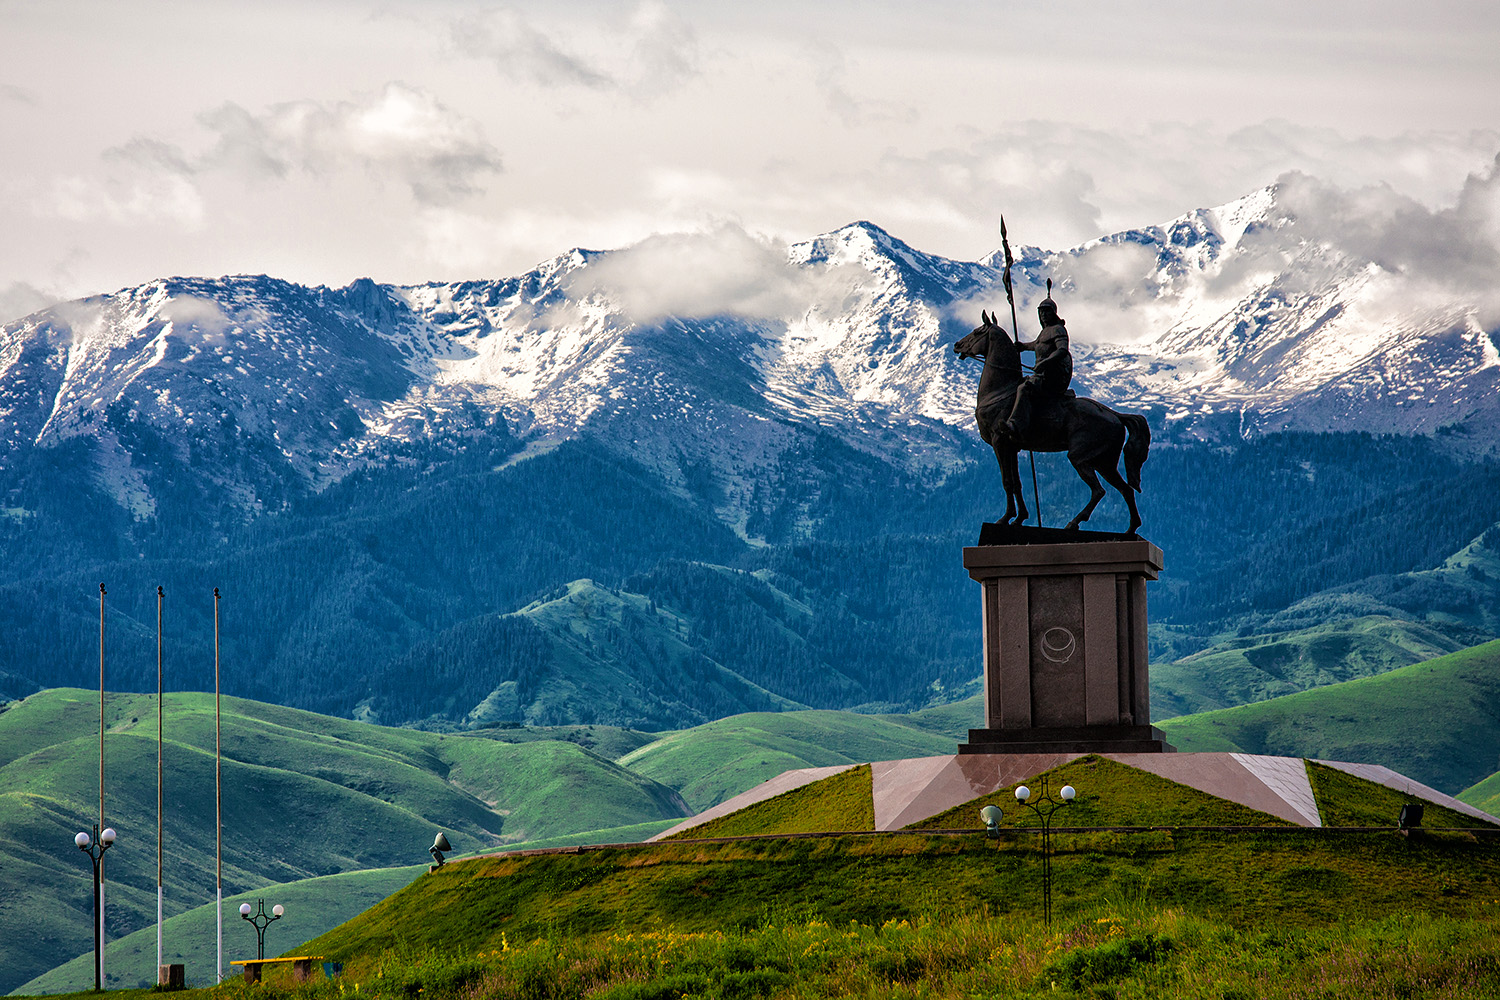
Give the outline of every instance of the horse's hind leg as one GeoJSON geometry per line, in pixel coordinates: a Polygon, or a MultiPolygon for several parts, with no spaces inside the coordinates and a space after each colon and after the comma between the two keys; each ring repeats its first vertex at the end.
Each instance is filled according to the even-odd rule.
{"type": "Polygon", "coordinates": [[[1078,474],[1090,488],[1091,492],[1090,500],[1083,510],[1067,524],[1066,530],[1077,530],[1080,524],[1088,520],[1099,503],[1107,495],[1093,468],[1070,456],[1070,460],[1078,474]]]}
{"type": "Polygon", "coordinates": [[[1130,525],[1126,533],[1134,534],[1141,525],[1142,520],[1138,510],[1133,490],[1115,468],[1100,469],[1100,476],[1122,495],[1130,511],[1130,525]]]}

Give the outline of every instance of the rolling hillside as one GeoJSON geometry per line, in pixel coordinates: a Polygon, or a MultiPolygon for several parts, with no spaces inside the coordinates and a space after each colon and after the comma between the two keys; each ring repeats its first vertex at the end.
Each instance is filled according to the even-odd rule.
{"type": "Polygon", "coordinates": [[[663,737],[620,758],[619,764],[676,789],[696,813],[790,769],[955,753],[954,739],[898,721],[899,717],[863,716],[845,712],[813,711],[792,713],[755,713],[731,717],[663,737]]]}
{"type": "Polygon", "coordinates": [[[1452,795],[1493,774],[1500,751],[1500,644],[1499,640],[1375,676],[1353,680],[1253,704],[1162,721],[1171,742],[1184,751],[1224,750],[1382,764],[1452,795]]]}
{"type": "Polygon", "coordinates": [[[1454,629],[1381,615],[1333,621],[1308,628],[1226,639],[1180,659],[1151,665],[1151,706],[1153,721],[1259,701],[1387,671],[1464,649],[1472,644],[1454,636],[1454,629]]]}
{"type": "MultiPolygon", "coordinates": [[[[689,810],[673,791],[572,743],[558,740],[516,743],[376,727],[238,699],[224,699],[224,888],[232,894],[271,883],[420,861],[439,828],[461,850],[682,816],[689,810]]],[[[91,947],[88,861],[71,845],[72,835],[97,820],[97,694],[55,688],[10,705],[0,716],[0,861],[7,891],[0,895],[0,989],[7,991],[91,947]]],[[[121,833],[106,861],[111,934],[129,933],[155,918],[156,716],[154,695],[111,695],[106,699],[106,822],[121,833]]],[[[166,698],[166,903],[171,915],[214,897],[213,704],[209,694],[172,694],[166,698]]]]}
{"type": "MultiPolygon", "coordinates": [[[[351,919],[405,886],[428,869],[426,864],[342,873],[265,887],[224,898],[224,972],[234,977],[241,971],[228,962],[255,956],[255,931],[239,917],[238,906],[244,901],[253,906],[263,897],[266,906],[283,905],[286,911],[282,919],[270,925],[266,933],[267,955],[278,955],[351,919]]],[[[211,900],[163,921],[163,961],[183,964],[189,986],[212,985],[216,953],[216,907],[211,900]]],[[[155,985],[156,929],[154,922],[108,944],[105,967],[110,988],[149,987],[155,985]]],[[[93,982],[93,955],[91,950],[12,990],[19,996],[91,991],[93,982]]]]}

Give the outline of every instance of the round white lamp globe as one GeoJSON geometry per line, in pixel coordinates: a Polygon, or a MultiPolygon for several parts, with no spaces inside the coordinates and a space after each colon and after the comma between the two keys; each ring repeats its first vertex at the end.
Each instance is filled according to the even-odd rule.
{"type": "Polygon", "coordinates": [[[85,849],[91,844],[91,838],[89,834],[85,832],[80,832],[74,837],[75,845],[81,849],[85,849]]]}
{"type": "Polygon", "coordinates": [[[1076,797],[1076,789],[1070,785],[1064,785],[1060,791],[1060,795],[1063,801],[1070,802],[1076,797]]]}
{"type": "Polygon", "coordinates": [[[1023,785],[1016,788],[1014,793],[1017,800],[1024,803],[1028,801],[1031,796],[1031,790],[1026,786],[1023,785]]]}
{"type": "Polygon", "coordinates": [[[248,903],[244,903],[239,906],[239,911],[242,916],[248,917],[251,912],[251,907],[248,903]]]}
{"type": "Polygon", "coordinates": [[[284,913],[284,909],[282,905],[278,904],[273,906],[273,915],[276,917],[281,917],[284,913]]]}

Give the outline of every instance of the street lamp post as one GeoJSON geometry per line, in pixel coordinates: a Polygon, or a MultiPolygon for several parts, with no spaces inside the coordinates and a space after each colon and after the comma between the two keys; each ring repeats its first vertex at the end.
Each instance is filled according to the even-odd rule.
{"type": "Polygon", "coordinates": [[[102,991],[102,946],[101,871],[102,856],[116,841],[117,835],[115,829],[106,827],[102,833],[96,824],[93,828],[93,836],[86,832],[79,832],[74,839],[75,845],[89,855],[92,863],[93,875],[95,978],[95,992],[102,991]]]}
{"type": "Polygon", "coordinates": [[[242,918],[254,925],[257,935],[257,959],[264,959],[264,933],[270,923],[281,918],[284,913],[284,908],[279,904],[273,906],[271,916],[265,913],[263,899],[257,899],[257,912],[252,916],[250,904],[246,903],[241,904],[239,911],[242,918]]]}
{"type": "Polygon", "coordinates": [[[1044,918],[1050,928],[1052,913],[1052,874],[1051,863],[1052,849],[1051,828],[1052,818],[1057,811],[1072,802],[1076,795],[1076,790],[1070,785],[1064,785],[1059,792],[1059,799],[1052,799],[1047,792],[1047,780],[1045,776],[1041,779],[1041,795],[1034,795],[1031,789],[1024,785],[1017,787],[1014,793],[1017,801],[1033,811],[1040,819],[1042,831],[1044,918]]]}

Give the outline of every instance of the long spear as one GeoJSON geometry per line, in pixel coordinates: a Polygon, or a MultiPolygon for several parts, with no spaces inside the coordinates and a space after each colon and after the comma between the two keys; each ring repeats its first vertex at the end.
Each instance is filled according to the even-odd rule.
{"type": "MultiPolygon", "coordinates": [[[[1004,262],[1003,282],[1010,308],[1012,319],[1013,339],[1020,344],[1012,284],[1011,271],[1013,259],[1004,218],[1002,213],[1000,224],[1004,262]]],[[[1038,527],[1042,525],[1034,452],[1028,449],[1028,453],[1033,481],[1034,500],[1038,527]]]]}

